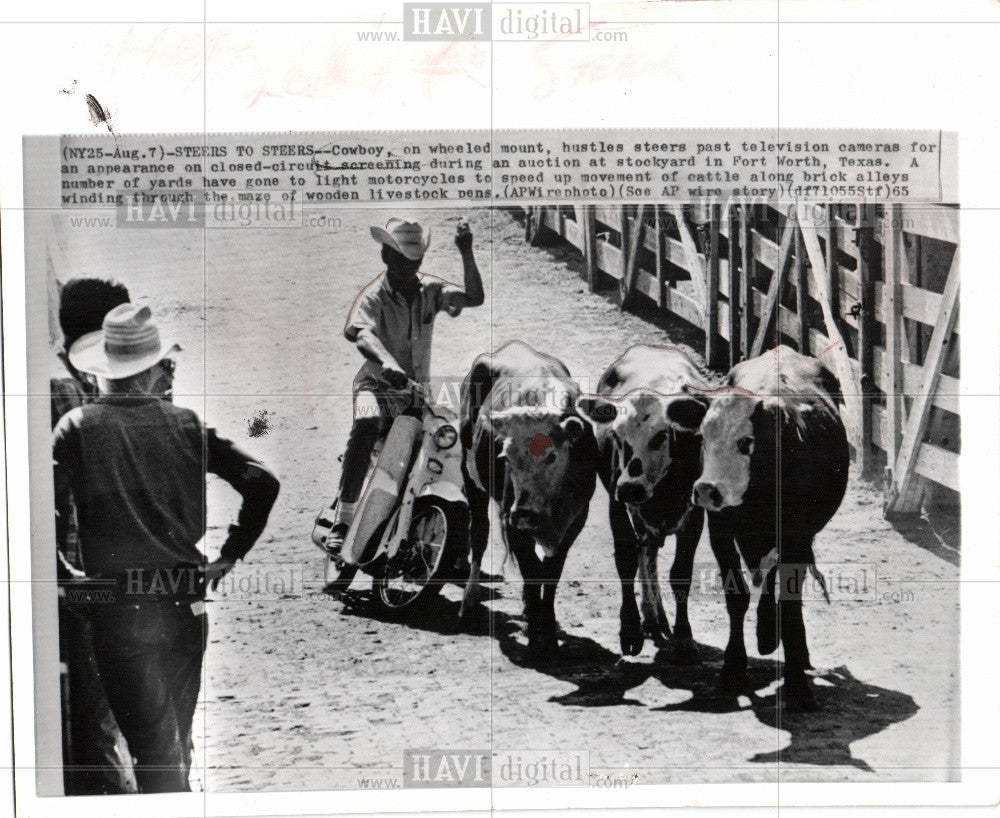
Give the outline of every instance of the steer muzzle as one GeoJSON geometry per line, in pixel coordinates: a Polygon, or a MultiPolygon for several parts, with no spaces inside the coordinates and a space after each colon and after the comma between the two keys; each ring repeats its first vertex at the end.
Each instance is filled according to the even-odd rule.
{"type": "Polygon", "coordinates": [[[517,530],[531,533],[546,529],[550,524],[550,520],[548,515],[535,509],[527,508],[521,508],[516,506],[511,510],[509,519],[511,526],[517,530]]]}
{"type": "Polygon", "coordinates": [[[649,492],[645,486],[640,483],[632,481],[625,480],[619,482],[616,488],[616,499],[620,502],[635,505],[645,503],[649,498],[649,492]]]}
{"type": "Polygon", "coordinates": [[[692,498],[693,503],[706,509],[712,511],[718,511],[722,509],[724,505],[724,499],[722,494],[718,487],[713,483],[706,481],[699,481],[694,487],[692,498]]]}

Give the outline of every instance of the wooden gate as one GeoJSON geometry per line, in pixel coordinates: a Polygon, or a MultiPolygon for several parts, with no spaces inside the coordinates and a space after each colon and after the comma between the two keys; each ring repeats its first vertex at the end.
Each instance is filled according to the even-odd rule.
{"type": "Polygon", "coordinates": [[[917,513],[929,481],[957,492],[960,430],[957,313],[959,285],[958,210],[949,206],[820,205],[779,210],[763,205],[643,205],[619,206],[539,206],[528,208],[525,221],[526,239],[534,240],[551,230],[577,247],[585,257],[590,290],[615,286],[623,310],[639,299],[653,301],[662,311],[693,324],[703,332],[705,361],[721,370],[783,342],[826,360],[841,382],[845,400],[844,419],[854,453],[867,476],[882,469],[887,516],[917,513]]]}

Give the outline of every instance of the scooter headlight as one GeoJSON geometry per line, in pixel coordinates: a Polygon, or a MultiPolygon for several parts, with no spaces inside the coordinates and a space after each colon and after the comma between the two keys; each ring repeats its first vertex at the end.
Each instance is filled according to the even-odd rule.
{"type": "Polygon", "coordinates": [[[442,449],[448,449],[455,445],[458,438],[458,434],[455,428],[451,425],[445,424],[438,428],[434,434],[434,441],[437,446],[442,449]]]}

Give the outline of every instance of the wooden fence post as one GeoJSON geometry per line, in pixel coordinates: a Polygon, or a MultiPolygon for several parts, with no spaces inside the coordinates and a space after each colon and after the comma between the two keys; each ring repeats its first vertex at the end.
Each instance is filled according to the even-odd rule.
{"type": "Polygon", "coordinates": [[[741,312],[741,330],[740,347],[741,359],[748,359],[753,340],[752,329],[752,320],[754,316],[754,304],[753,293],[755,264],[752,245],[753,237],[752,233],[753,227],[750,206],[746,205],[740,205],[740,242],[741,260],[740,279],[741,283],[739,301],[741,312]]]}
{"type": "Polygon", "coordinates": [[[647,205],[641,203],[637,209],[635,219],[630,230],[630,239],[628,247],[625,268],[621,284],[620,308],[624,311],[632,295],[638,274],[642,245],[642,240],[645,226],[644,222],[647,205]]]}
{"type": "Polygon", "coordinates": [[[719,314],[719,278],[720,274],[719,253],[719,236],[721,217],[721,205],[711,205],[709,221],[708,261],[707,274],[707,298],[705,316],[705,359],[708,366],[718,368],[720,355],[719,314]]]}
{"type": "Polygon", "coordinates": [[[684,218],[682,205],[671,205],[671,212],[674,217],[688,263],[688,269],[692,283],[697,293],[697,299],[701,308],[703,321],[707,311],[707,304],[709,297],[706,282],[706,274],[702,258],[698,252],[697,246],[684,218]]]}
{"type": "Polygon", "coordinates": [[[620,279],[623,284],[627,275],[628,265],[628,253],[630,241],[629,210],[629,205],[620,205],[620,219],[621,223],[620,228],[621,252],[621,274],[620,279]]]}
{"type": "Polygon", "coordinates": [[[754,339],[748,357],[753,358],[759,356],[763,350],[764,345],[771,322],[778,311],[781,291],[789,265],[795,235],[798,230],[793,208],[789,208],[779,250],[778,259],[761,311],[760,319],[754,339]]]}
{"type": "Polygon", "coordinates": [[[657,302],[659,310],[664,310],[666,306],[666,275],[665,240],[663,222],[663,206],[658,204],[653,206],[654,218],[655,244],[656,249],[655,260],[657,287],[657,302]]]}
{"type": "Polygon", "coordinates": [[[798,336],[799,352],[804,355],[809,355],[809,329],[807,308],[808,278],[808,272],[807,267],[809,263],[805,257],[804,245],[801,230],[796,230],[795,235],[794,248],[795,258],[794,262],[796,295],[796,309],[798,324],[798,336]]]}
{"type": "Polygon", "coordinates": [[[902,235],[899,206],[894,204],[882,209],[883,225],[888,218],[888,230],[883,232],[883,276],[885,284],[884,311],[885,336],[885,360],[887,375],[885,390],[886,410],[886,427],[882,434],[886,457],[884,489],[886,509],[893,496],[895,480],[893,470],[898,457],[904,409],[901,392],[903,383],[901,349],[902,297],[900,284],[902,259],[902,235]]]}
{"type": "Polygon", "coordinates": [[[831,303],[833,297],[827,288],[825,264],[815,223],[799,223],[807,255],[810,261],[809,271],[814,297],[819,303],[830,344],[825,352],[829,355],[830,368],[838,376],[844,401],[843,416],[850,444],[856,450],[860,447],[861,433],[861,402],[859,370],[848,354],[844,340],[833,314],[831,303]]]}
{"type": "Polygon", "coordinates": [[[860,281],[860,300],[858,306],[858,354],[860,367],[862,400],[861,415],[861,425],[860,464],[863,476],[870,477],[875,461],[872,425],[875,421],[872,409],[876,384],[874,370],[875,323],[874,306],[874,262],[875,246],[873,221],[876,215],[875,205],[857,205],[855,237],[859,260],[857,270],[860,281]]]}
{"type": "Polygon", "coordinates": [[[595,293],[597,287],[597,243],[595,209],[595,205],[583,205],[583,215],[584,243],[585,246],[584,253],[586,260],[588,290],[595,293]]]}
{"type": "Polygon", "coordinates": [[[729,330],[729,364],[730,368],[740,361],[740,327],[743,317],[740,293],[740,259],[738,239],[740,228],[740,222],[737,212],[737,205],[731,203],[727,209],[729,242],[728,248],[729,330]]]}
{"type": "Polygon", "coordinates": [[[839,271],[837,263],[837,227],[835,217],[835,210],[833,205],[826,206],[826,226],[825,237],[827,250],[826,261],[827,290],[831,295],[831,306],[834,317],[838,324],[841,320],[839,271]]]}

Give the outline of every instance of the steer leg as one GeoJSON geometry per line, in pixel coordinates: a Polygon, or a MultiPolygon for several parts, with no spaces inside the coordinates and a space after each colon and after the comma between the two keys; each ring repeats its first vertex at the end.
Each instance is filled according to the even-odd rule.
{"type": "Polygon", "coordinates": [[[554,609],[555,594],[569,550],[582,530],[587,518],[586,508],[570,525],[561,540],[557,552],[551,556],[546,556],[541,562],[543,579],[541,591],[541,608],[543,613],[542,628],[542,640],[549,640],[549,651],[554,652],[558,647],[558,626],[554,609]]]}
{"type": "Polygon", "coordinates": [[[810,711],[818,709],[806,670],[811,668],[802,611],[802,594],[807,578],[807,566],[803,563],[780,564],[778,570],[779,583],[778,594],[778,625],[781,641],[784,647],[784,684],[779,693],[786,710],[798,712],[810,711]]]}
{"type": "Polygon", "coordinates": [[[614,542],[614,556],[621,587],[620,630],[620,642],[622,655],[637,655],[641,652],[644,640],[643,631],[635,596],[635,578],[638,566],[638,544],[624,506],[613,499],[609,503],[609,516],[614,542]]]}
{"type": "Polygon", "coordinates": [[[466,485],[470,508],[470,566],[469,575],[464,590],[459,615],[460,620],[467,618],[477,602],[482,559],[488,544],[489,530],[489,496],[468,480],[466,485]]]}
{"type": "Polygon", "coordinates": [[[663,604],[659,581],[658,566],[658,559],[661,543],[646,542],[639,546],[639,569],[643,634],[651,637],[656,647],[665,647],[671,635],[669,623],[663,604]]]}
{"type": "Polygon", "coordinates": [[[709,515],[710,543],[721,573],[721,580],[730,622],[729,640],[724,655],[724,662],[719,679],[719,688],[727,691],[742,690],[746,683],[747,657],[743,633],[745,616],[750,603],[750,592],[743,575],[740,557],[731,534],[714,530],[712,515],[709,515]]]}
{"type": "Polygon", "coordinates": [[[539,623],[537,631],[538,647],[532,650],[543,660],[554,658],[558,648],[558,628],[554,608],[554,603],[556,591],[569,548],[561,545],[558,551],[550,556],[546,556],[541,562],[541,579],[539,609],[539,623]]]}
{"type": "Polygon", "coordinates": [[[546,643],[544,636],[544,613],[542,605],[542,588],[544,573],[543,563],[536,554],[534,540],[530,535],[512,528],[506,528],[507,536],[510,549],[518,565],[523,581],[523,593],[524,611],[530,653],[533,659],[541,661],[545,658],[551,645],[546,643]]]}
{"type": "Polygon", "coordinates": [[[674,559],[670,571],[670,582],[676,605],[676,619],[674,632],[670,645],[670,651],[674,658],[686,660],[697,660],[698,654],[688,615],[688,603],[692,581],[694,558],[704,525],[704,510],[697,508],[690,511],[684,523],[676,535],[676,547],[674,559]]]}

